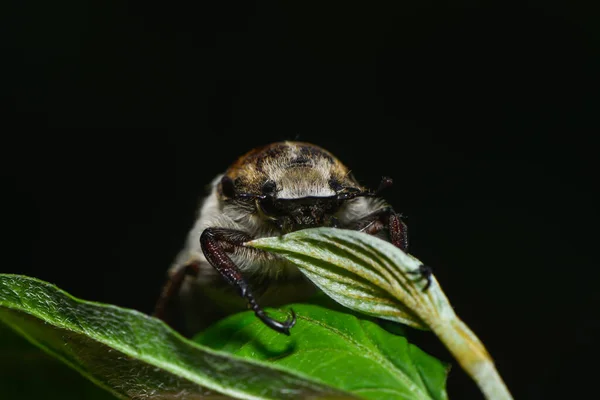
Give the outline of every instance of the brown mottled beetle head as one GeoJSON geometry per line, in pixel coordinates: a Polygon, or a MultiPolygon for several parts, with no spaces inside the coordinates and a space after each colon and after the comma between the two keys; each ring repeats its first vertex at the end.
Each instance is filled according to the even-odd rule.
{"type": "MultiPolygon", "coordinates": [[[[308,227],[321,226],[336,226],[335,214],[345,202],[360,196],[375,196],[377,192],[365,189],[354,179],[347,168],[329,152],[312,144],[288,141],[276,143],[252,150],[237,160],[225,173],[218,187],[219,200],[228,203],[233,202],[241,207],[255,211],[284,231],[291,231],[308,227]]],[[[389,181],[383,180],[384,185],[389,181]]]]}

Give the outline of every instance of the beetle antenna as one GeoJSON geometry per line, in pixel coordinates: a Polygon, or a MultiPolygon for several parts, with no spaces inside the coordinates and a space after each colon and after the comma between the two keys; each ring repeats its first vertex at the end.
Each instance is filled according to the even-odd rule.
{"type": "Polygon", "coordinates": [[[380,192],[392,186],[393,182],[392,178],[383,176],[377,190],[374,191],[369,189],[365,190],[338,194],[337,198],[341,200],[345,200],[352,199],[358,197],[371,197],[378,196],[380,192]]]}

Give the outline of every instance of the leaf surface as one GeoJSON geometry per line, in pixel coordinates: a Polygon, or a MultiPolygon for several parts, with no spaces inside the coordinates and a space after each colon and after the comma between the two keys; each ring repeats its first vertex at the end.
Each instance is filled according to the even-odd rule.
{"type": "MultiPolygon", "coordinates": [[[[222,320],[194,338],[198,343],[251,359],[271,362],[287,369],[316,377],[325,384],[337,387],[369,399],[447,399],[445,388],[448,366],[408,342],[405,337],[392,334],[373,322],[349,314],[310,304],[297,304],[291,306],[297,314],[297,322],[290,337],[279,334],[268,328],[257,319],[252,312],[241,313],[222,320]]],[[[283,319],[286,314],[280,311],[269,310],[274,317],[283,319]]]]}
{"type": "Polygon", "coordinates": [[[352,396],[311,379],[271,365],[243,359],[202,347],[180,336],[159,320],[138,312],[113,306],[79,300],[50,284],[33,278],[15,275],[0,274],[0,320],[49,353],[58,358],[97,384],[120,398],[148,399],[200,399],[209,398],[280,399],[316,398],[333,399],[348,398],[352,396]]]}
{"type": "Polygon", "coordinates": [[[327,295],[342,305],[365,314],[405,324],[418,329],[430,329],[435,320],[442,320],[455,317],[453,310],[434,276],[430,276],[431,284],[427,291],[423,290],[425,283],[418,274],[419,268],[422,264],[419,260],[403,252],[390,243],[371,235],[358,231],[323,227],[296,231],[279,237],[267,237],[249,241],[246,245],[278,254],[299,267],[301,271],[327,295]]]}

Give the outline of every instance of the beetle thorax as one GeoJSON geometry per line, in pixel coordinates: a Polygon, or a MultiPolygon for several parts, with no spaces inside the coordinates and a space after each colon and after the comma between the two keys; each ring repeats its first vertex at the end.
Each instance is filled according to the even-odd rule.
{"type": "Polygon", "coordinates": [[[305,197],[323,197],[336,195],[328,183],[331,177],[331,167],[327,164],[322,162],[312,166],[294,166],[283,169],[274,168],[272,172],[268,174],[273,181],[277,183],[277,190],[275,196],[279,199],[295,199],[305,197]]]}

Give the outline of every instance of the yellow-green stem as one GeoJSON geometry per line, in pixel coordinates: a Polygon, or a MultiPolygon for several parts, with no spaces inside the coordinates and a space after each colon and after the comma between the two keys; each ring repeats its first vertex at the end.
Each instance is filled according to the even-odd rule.
{"type": "Polygon", "coordinates": [[[483,345],[471,330],[456,316],[453,318],[440,321],[435,323],[431,328],[452,354],[469,376],[476,382],[486,399],[493,400],[511,400],[513,399],[505,384],[496,369],[493,360],[483,345]]]}

